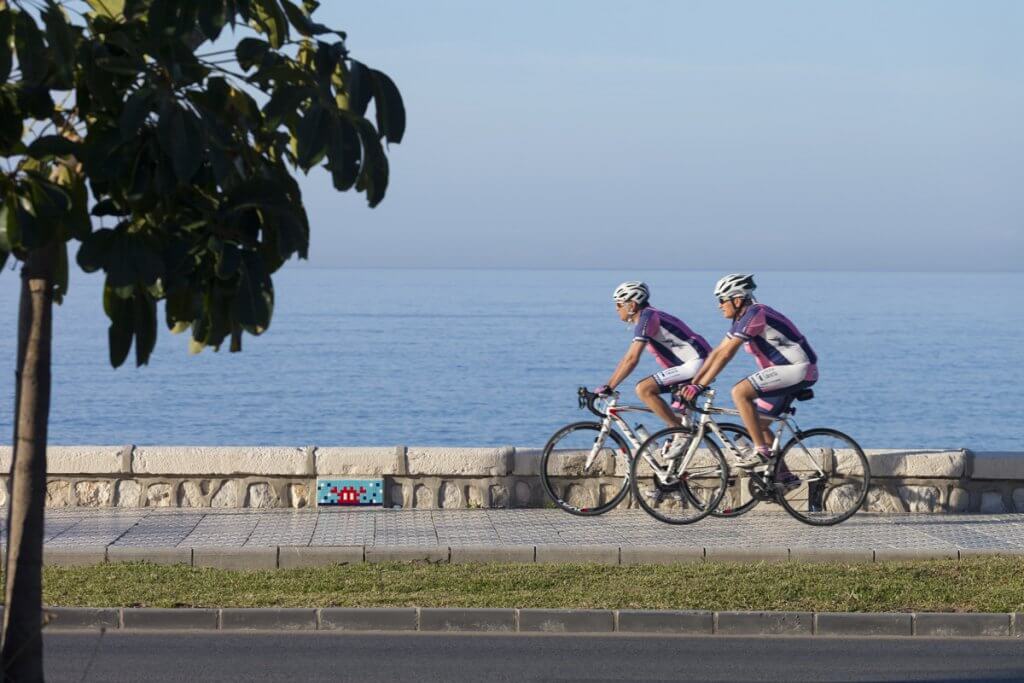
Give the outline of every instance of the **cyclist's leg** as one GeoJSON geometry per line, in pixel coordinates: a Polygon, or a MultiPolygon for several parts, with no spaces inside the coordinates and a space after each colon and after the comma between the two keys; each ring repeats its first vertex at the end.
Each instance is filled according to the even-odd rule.
{"type": "Polygon", "coordinates": [[[764,452],[770,447],[771,437],[767,429],[767,423],[761,420],[761,416],[776,417],[788,404],[791,395],[813,384],[817,377],[814,366],[807,364],[793,364],[765,368],[741,381],[733,387],[732,396],[734,402],[757,450],[764,452]]]}
{"type": "Polygon", "coordinates": [[[681,365],[671,367],[646,378],[638,383],[636,387],[636,392],[641,401],[670,427],[676,427],[681,425],[681,420],[661,396],[672,393],[673,389],[692,380],[701,367],[703,360],[698,358],[681,365]]]}

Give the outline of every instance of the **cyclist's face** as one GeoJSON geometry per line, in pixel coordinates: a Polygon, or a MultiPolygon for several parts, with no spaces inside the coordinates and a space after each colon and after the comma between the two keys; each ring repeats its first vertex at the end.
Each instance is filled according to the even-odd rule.
{"type": "Polygon", "coordinates": [[[635,314],[635,308],[636,304],[632,302],[628,302],[624,303],[620,302],[616,302],[616,311],[621,321],[626,322],[635,314]]]}
{"type": "Polygon", "coordinates": [[[743,300],[739,298],[733,298],[731,299],[719,300],[719,306],[724,317],[729,318],[733,318],[739,310],[742,305],[743,300]]]}

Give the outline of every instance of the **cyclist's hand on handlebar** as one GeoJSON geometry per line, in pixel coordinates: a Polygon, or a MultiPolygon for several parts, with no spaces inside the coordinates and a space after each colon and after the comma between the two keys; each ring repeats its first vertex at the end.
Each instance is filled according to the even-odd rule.
{"type": "Polygon", "coordinates": [[[681,397],[687,402],[692,402],[701,393],[707,388],[705,386],[698,384],[689,384],[684,387],[680,393],[681,397]]]}
{"type": "Polygon", "coordinates": [[[594,391],[595,394],[599,396],[608,396],[612,394],[614,390],[606,384],[597,387],[594,391]]]}

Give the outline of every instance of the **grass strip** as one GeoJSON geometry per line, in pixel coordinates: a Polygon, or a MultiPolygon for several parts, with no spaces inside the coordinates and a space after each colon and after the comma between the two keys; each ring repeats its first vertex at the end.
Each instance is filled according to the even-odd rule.
{"type": "Polygon", "coordinates": [[[509,607],[674,609],[705,610],[781,610],[859,612],[888,611],[997,612],[1024,611],[1024,559],[993,557],[989,558],[861,564],[757,563],[701,563],[674,565],[620,566],[593,565],[370,563],[290,570],[236,571],[139,563],[117,563],[79,567],[44,567],[44,601],[49,605],[103,607],[328,607],[332,606],[509,607]]]}

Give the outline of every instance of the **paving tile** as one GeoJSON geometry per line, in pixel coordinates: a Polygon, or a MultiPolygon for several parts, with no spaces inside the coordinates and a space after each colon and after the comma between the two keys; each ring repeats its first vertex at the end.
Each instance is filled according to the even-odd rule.
{"type": "Polygon", "coordinates": [[[358,546],[373,544],[375,521],[375,512],[349,510],[326,510],[317,512],[315,529],[309,544],[315,546],[358,546]]]}

